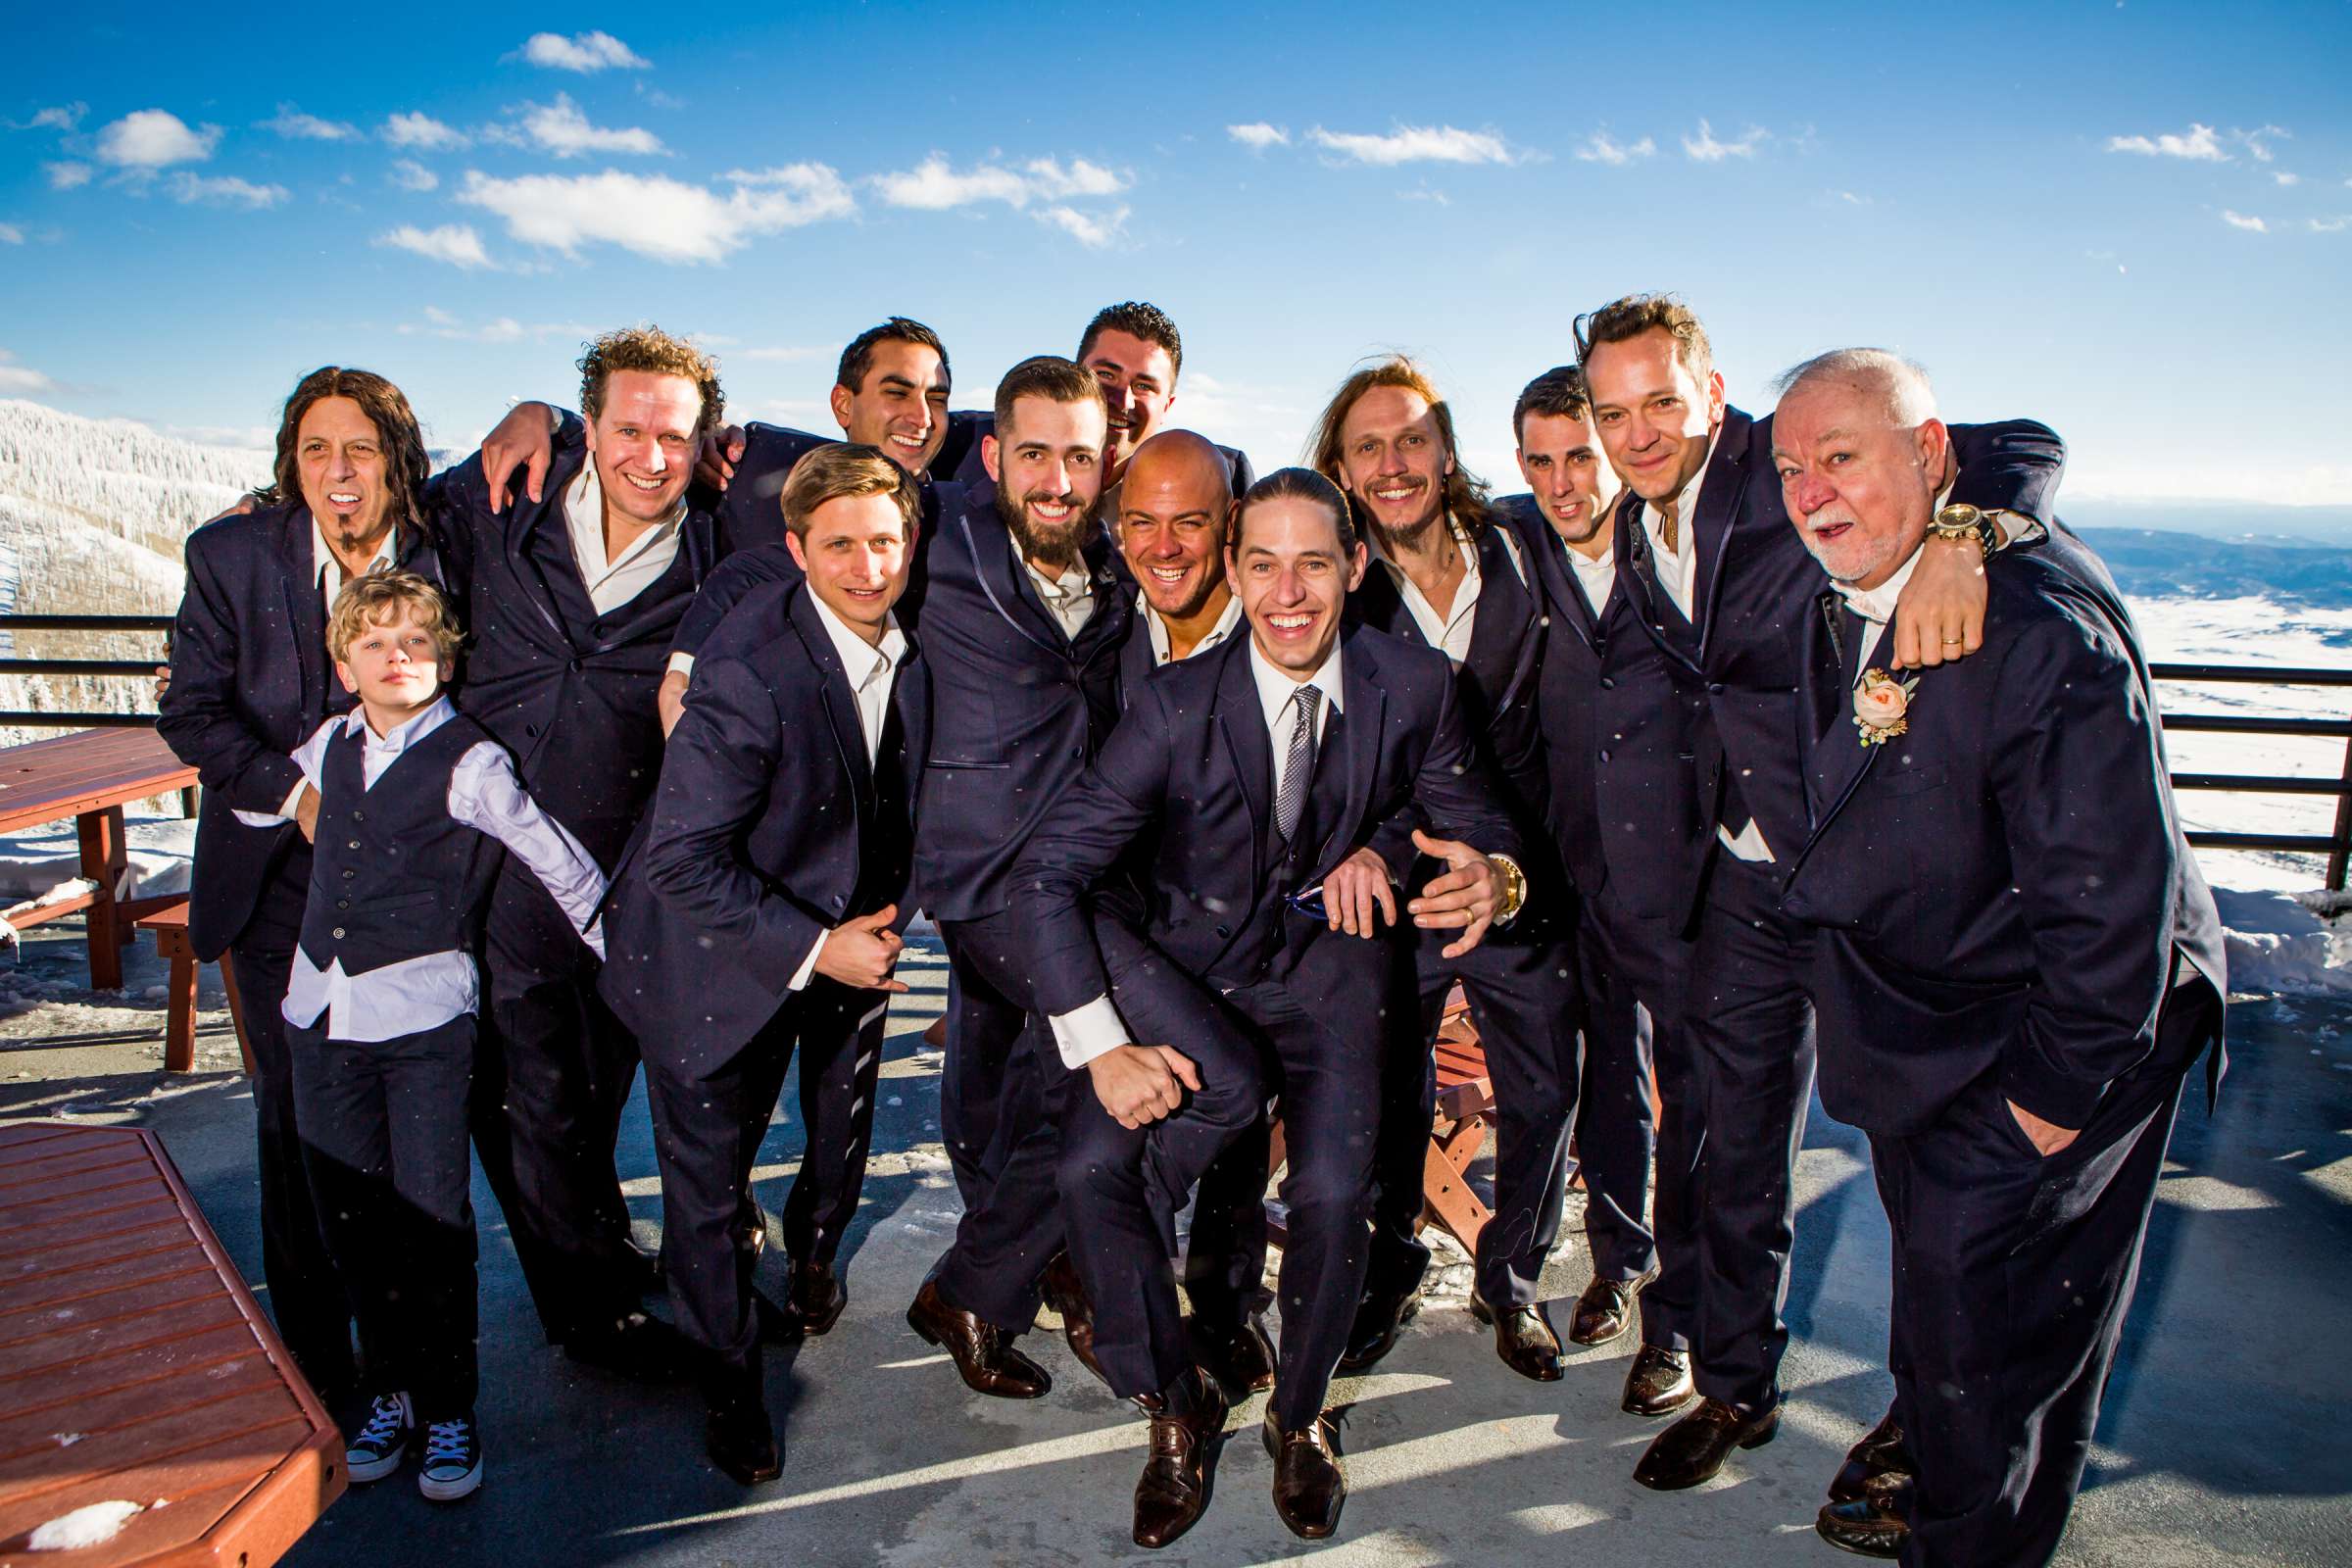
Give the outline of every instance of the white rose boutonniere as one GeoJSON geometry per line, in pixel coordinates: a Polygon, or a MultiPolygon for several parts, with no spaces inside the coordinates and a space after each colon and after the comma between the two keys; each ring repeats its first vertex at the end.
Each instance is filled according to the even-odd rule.
{"type": "Polygon", "coordinates": [[[1900,682],[1881,668],[1866,669],[1853,695],[1853,716],[1862,744],[1868,746],[1882,745],[1906,733],[1908,706],[1920,678],[1916,675],[1900,682]]]}

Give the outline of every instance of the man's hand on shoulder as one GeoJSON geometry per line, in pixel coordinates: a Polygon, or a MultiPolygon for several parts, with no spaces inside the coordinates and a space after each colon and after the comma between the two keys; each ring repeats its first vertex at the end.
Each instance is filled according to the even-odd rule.
{"type": "Polygon", "coordinates": [[[1367,847],[1354,852],[1323,880],[1322,897],[1332,930],[1367,938],[1377,935],[1376,909],[1393,928],[1398,919],[1393,881],[1384,858],[1367,847]]]}
{"type": "Polygon", "coordinates": [[[1957,542],[1931,537],[1924,544],[1918,564],[1898,600],[1894,627],[1893,662],[1902,667],[1930,667],[1979,652],[1983,644],[1986,588],[1984,559],[1979,545],[1965,540],[1957,542]]]}
{"type": "Polygon", "coordinates": [[[1124,1128],[1137,1130],[1177,1111],[1185,1089],[1199,1091],[1201,1086],[1195,1063],[1170,1046],[1121,1045],[1090,1059],[1086,1064],[1096,1093],[1104,1109],[1124,1128]]]}
{"type": "Polygon", "coordinates": [[[712,429],[705,434],[698,451],[694,476],[696,482],[723,491],[727,488],[748,446],[748,433],[742,425],[730,425],[712,429]]]}
{"type": "Polygon", "coordinates": [[[543,483],[552,460],[553,442],[558,416],[550,405],[534,401],[517,403],[483,441],[480,453],[489,510],[494,514],[505,512],[514,498],[507,487],[516,466],[527,466],[523,491],[534,504],[542,499],[543,483]]]}
{"type": "Polygon", "coordinates": [[[897,915],[895,905],[874,913],[849,920],[825,933],[814,963],[814,971],[855,989],[906,993],[910,987],[892,976],[905,943],[890,927],[897,915]]]}

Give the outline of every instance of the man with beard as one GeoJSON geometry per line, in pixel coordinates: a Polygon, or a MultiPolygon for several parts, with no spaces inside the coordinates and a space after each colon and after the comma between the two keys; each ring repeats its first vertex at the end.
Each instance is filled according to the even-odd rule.
{"type": "Polygon", "coordinates": [[[956,1239],[908,1311],[921,1337],[950,1349],[966,1384],[983,1394],[1035,1398],[1051,1386],[1045,1371],[1008,1345],[1036,1317],[1041,1275],[1062,1250],[1055,1191],[1057,1085],[1015,1052],[1052,1052],[1026,1025],[1034,1006],[1026,932],[1013,908],[1013,868],[1030,834],[1082,771],[1117,719],[1119,651],[1133,624],[1133,606],[1109,572],[1110,545],[1095,522],[1106,420],[1098,380],[1068,360],[1038,356],[1010,369],[998,386],[995,432],[983,444],[993,487],[945,497],[942,523],[922,552],[928,585],[917,625],[933,676],[934,725],[916,811],[915,889],[948,947],[958,1009],[941,1081],[942,1130],[967,1202],[956,1239]]]}
{"type": "MultiPolygon", "coordinates": [[[[1444,935],[1407,930],[1413,1004],[1395,1009],[1409,1025],[1390,1031],[1372,1248],[1362,1309],[1340,1369],[1357,1372],[1384,1356],[1414,1308],[1429,1250],[1416,1237],[1435,1087],[1430,1054],[1449,991],[1461,982],[1493,1076],[1497,1121],[1494,1215],[1479,1236],[1473,1313],[1494,1326],[1497,1356],[1516,1373],[1543,1382],[1561,1376],[1559,1342],[1535,1292],[1564,1208],[1568,1134],[1577,1081],[1576,992],[1564,876],[1537,874],[1553,896],[1466,955],[1446,953],[1444,935]]],[[[1370,545],[1371,567],[1348,604],[1349,618],[1444,652],[1457,667],[1466,725],[1525,842],[1539,844],[1545,787],[1533,700],[1544,635],[1539,603],[1514,537],[1489,512],[1485,486],[1461,466],[1450,413],[1418,366],[1398,356],[1361,367],[1345,381],[1320,416],[1312,441],[1313,465],[1343,488],[1370,545]]],[[[1399,880],[1423,880],[1397,865],[1399,880]]]]}
{"type": "Polygon", "coordinates": [[[1497,502],[1528,555],[1549,617],[1536,703],[1544,751],[1550,838],[1579,893],[1576,956],[1584,1005],[1583,1061],[1576,1099],[1575,1145],[1587,1192],[1586,1221],[1593,1277],[1577,1301],[1567,1338],[1582,1346],[1605,1344],[1631,1328],[1638,1299],[1643,1335],[1624,1394],[1627,1409],[1645,1414],[1689,1398],[1689,1313],[1695,1258],[1687,1245],[1656,1246],[1647,1214],[1653,1145],[1660,1151],[1656,1225],[1668,1230],[1686,1223],[1692,1161],[1687,1085],[1667,1097],[1668,1126],[1655,1129],[1650,1090],[1653,1033],[1671,1029],[1682,1000],[1686,949],[1666,917],[1678,890],[1654,845],[1661,832],[1689,843],[1697,833],[1687,760],[1690,702],[1676,696],[1662,654],[1641,628],[1619,579],[1613,508],[1621,487],[1592,428],[1584,377],[1576,367],[1559,367],[1528,383],[1513,412],[1517,461],[1532,493],[1497,502]],[[1661,1277],[1662,1258],[1678,1268],[1661,1277]]]}
{"type": "MultiPolygon", "coordinates": [[[[1674,925],[1695,924],[1684,1026],[1657,1047],[1686,1054],[1679,1068],[1660,1056],[1660,1080],[1690,1081],[1703,1148],[1690,1204],[1699,1272],[1692,1334],[1696,1405],[1654,1441],[1636,1468],[1635,1480],[1659,1491],[1694,1487],[1716,1475],[1734,1448],[1761,1446],[1777,1431],[1796,1158],[1814,1072],[1814,1018],[1795,958],[1805,934],[1781,906],[1781,856],[1805,842],[1807,821],[1794,709],[1796,636],[1826,584],[1789,523],[1771,470],[1771,424],[1729,408],[1703,326],[1678,298],[1651,295],[1621,298],[1578,323],[1596,431],[1628,488],[1615,517],[1641,620],[1698,708],[1693,742],[1700,834],[1687,847],[1675,822],[1645,840],[1665,859],[1684,852],[1674,925]]],[[[1962,467],[1957,499],[2004,514],[1979,537],[1930,543],[1904,592],[1889,665],[1936,665],[1981,644],[1987,547],[2032,527],[2054,486],[2064,448],[2045,426],[2021,422],[1952,431],[1962,467]]]]}
{"type": "Polygon", "coordinates": [[[307,899],[318,801],[291,755],[332,713],[349,711],[356,699],[334,679],[324,640],[329,608],[348,579],[392,565],[447,581],[426,511],[427,458],[418,422],[399,388],[368,371],[327,366],[305,376],[283,406],[272,483],[250,508],[214,519],[188,536],[186,591],[174,621],[172,674],[160,696],[158,733],[179,758],[199,769],[202,791],[190,909],[190,935],[201,957],[230,956],[246,1009],[259,1152],[263,1267],[273,1318],[296,1362],[322,1396],[334,1402],[353,1388],[352,1314],[323,1243],[297,1124],[290,1053],[279,1005],[287,991],[307,899]]]}

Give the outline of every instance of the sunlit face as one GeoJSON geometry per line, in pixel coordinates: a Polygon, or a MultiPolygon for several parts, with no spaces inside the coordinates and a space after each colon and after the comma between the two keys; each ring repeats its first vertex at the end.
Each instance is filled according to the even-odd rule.
{"type": "Polygon", "coordinates": [[[1405,538],[1434,523],[1444,510],[1444,478],[1453,470],[1434,410],[1426,398],[1407,388],[1377,385],[1357,399],[1345,416],[1340,431],[1344,486],[1386,537],[1405,538]]]}
{"type": "Polygon", "coordinates": [[[1519,467],[1546,521],[1570,545],[1588,544],[1599,533],[1622,487],[1606,460],[1589,415],[1554,415],[1531,412],[1524,416],[1516,455],[1519,467]]]}
{"type": "Polygon", "coordinates": [[[1710,441],[1724,415],[1724,383],[1720,372],[1711,370],[1703,382],[1681,361],[1673,336],[1660,326],[1624,340],[1592,346],[1583,365],[1596,427],[1608,458],[1623,480],[1646,501],[1664,502],[1679,494],[1704,467],[1710,441]]]}
{"type": "Polygon", "coordinates": [[[1783,399],[1773,418],[1774,458],[1788,514],[1809,550],[1835,580],[1864,589],[1879,587],[1917,550],[1927,533],[1948,446],[1946,428],[1933,416],[1913,428],[1899,422],[1879,388],[1824,378],[1801,386],[1783,399]]]}
{"type": "Polygon", "coordinates": [[[603,407],[588,428],[588,445],[600,484],[612,512],[641,527],[665,520],[682,501],[698,448],[703,401],[699,386],[691,377],[645,370],[614,370],[606,378],[603,407]]]}
{"type": "Polygon", "coordinates": [[[1271,662],[1301,681],[1314,673],[1326,661],[1341,632],[1341,614],[1346,595],[1359,585],[1369,558],[1360,541],[1352,551],[1343,551],[1339,524],[1328,508],[1312,501],[1285,497],[1256,503],[1239,516],[1228,570],[1233,589],[1240,598],[1257,649],[1271,662]]]}
{"type": "Polygon", "coordinates": [[[1104,411],[1092,400],[1061,404],[1044,395],[1016,398],[1008,425],[982,439],[983,466],[997,485],[999,510],[1027,559],[1064,568],[1076,562],[1102,484],[1102,453],[1105,436],[1104,411]]]}
{"type": "Polygon", "coordinates": [[[897,501],[885,494],[835,497],[818,505],[808,515],[805,532],[788,534],[788,547],[795,562],[804,568],[810,591],[843,621],[875,641],[882,635],[890,610],[906,588],[910,541],[906,524],[897,501]]]}
{"type": "Polygon", "coordinates": [[[1096,375],[1102,387],[1108,412],[1106,462],[1113,471],[1122,467],[1141,444],[1159,429],[1175,394],[1175,366],[1164,347],[1121,330],[1105,328],[1096,333],[1083,358],[1083,367],[1096,375]]]}
{"type": "Polygon", "coordinates": [[[296,432],[296,457],[302,500],[326,537],[349,547],[379,540],[387,523],[390,493],[387,481],[387,454],[376,426],[354,399],[332,395],[315,402],[303,415],[296,432]]]}
{"type": "Polygon", "coordinates": [[[855,390],[837,384],[831,391],[831,411],[851,442],[874,446],[912,474],[923,475],[940,450],[946,435],[950,380],[938,351],[925,344],[885,338],[873,344],[862,387],[855,390]]]}
{"type": "Polygon", "coordinates": [[[431,702],[452,673],[450,663],[440,658],[433,633],[417,616],[414,607],[402,606],[392,618],[368,625],[335,662],[338,679],[374,713],[401,714],[416,712],[431,702]]]}
{"type": "Polygon", "coordinates": [[[1165,463],[1157,461],[1157,446],[1134,465],[1119,489],[1117,527],[1123,557],[1151,606],[1164,617],[1182,621],[1201,612],[1225,588],[1224,546],[1231,510],[1229,486],[1210,459],[1188,456],[1165,463]]]}

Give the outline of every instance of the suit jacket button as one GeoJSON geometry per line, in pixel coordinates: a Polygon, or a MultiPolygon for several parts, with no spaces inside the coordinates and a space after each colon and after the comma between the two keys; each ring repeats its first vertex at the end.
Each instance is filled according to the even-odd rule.
{"type": "Polygon", "coordinates": [[[1214,928],[1217,936],[1221,939],[1230,939],[1231,933],[1229,926],[1220,924],[1214,928]]]}
{"type": "Polygon", "coordinates": [[[569,661],[567,666],[571,673],[580,673],[584,667],[584,661],[576,658],[569,661]]]}
{"type": "Polygon", "coordinates": [[[1712,695],[1722,695],[1725,691],[1725,684],[1718,682],[1709,683],[1708,691],[1712,695]]]}
{"type": "Polygon", "coordinates": [[[361,841],[354,840],[347,842],[347,848],[351,850],[358,850],[362,848],[361,841]]]}
{"type": "Polygon", "coordinates": [[[332,931],[332,936],[337,939],[343,939],[346,934],[345,929],[341,927],[335,927],[332,931]]]}
{"type": "Polygon", "coordinates": [[[1612,677],[1603,675],[1600,679],[1598,684],[1602,689],[1607,690],[1613,689],[1615,683],[1612,677]]]}
{"type": "Polygon", "coordinates": [[[365,820],[364,811],[355,808],[350,814],[351,820],[356,822],[365,820]]]}
{"type": "Polygon", "coordinates": [[[350,906],[349,900],[340,900],[337,904],[338,909],[348,909],[350,906]]]}
{"type": "Polygon", "coordinates": [[[1611,759],[1611,753],[1606,749],[1601,749],[1597,755],[1597,760],[1603,763],[1608,762],[1611,759]]]}
{"type": "Polygon", "coordinates": [[[832,908],[838,913],[846,906],[846,897],[837,893],[831,900],[832,908]]]}

